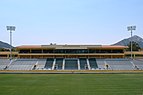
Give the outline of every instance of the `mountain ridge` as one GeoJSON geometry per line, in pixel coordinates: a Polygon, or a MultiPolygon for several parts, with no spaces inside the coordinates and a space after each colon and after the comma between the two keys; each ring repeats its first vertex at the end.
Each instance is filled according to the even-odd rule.
{"type": "MultiPolygon", "coordinates": [[[[10,48],[11,47],[11,45],[9,45],[10,44],[0,41],[0,48],[10,48]]],[[[12,47],[13,47],[13,46],[12,47]]]]}
{"type": "MultiPolygon", "coordinates": [[[[140,37],[136,35],[133,36],[128,38],[126,38],[114,44],[111,45],[118,45],[127,46],[131,40],[132,41],[133,41],[139,44],[140,47],[143,48],[143,38],[140,37]]],[[[7,43],[0,41],[0,48],[10,48],[11,45],[10,45],[7,43]]],[[[12,46],[12,47],[13,47],[14,46],[12,46]]]]}
{"type": "Polygon", "coordinates": [[[143,48],[143,38],[140,37],[136,35],[133,36],[128,38],[126,38],[112,45],[121,45],[126,46],[132,41],[133,41],[139,44],[140,47],[143,48]]]}

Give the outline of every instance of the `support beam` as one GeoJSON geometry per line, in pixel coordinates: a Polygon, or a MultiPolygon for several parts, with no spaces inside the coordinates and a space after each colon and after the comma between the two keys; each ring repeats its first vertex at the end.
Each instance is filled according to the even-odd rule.
{"type": "Polygon", "coordinates": [[[54,59],[53,63],[52,70],[54,70],[56,62],[56,59],[54,59]]]}

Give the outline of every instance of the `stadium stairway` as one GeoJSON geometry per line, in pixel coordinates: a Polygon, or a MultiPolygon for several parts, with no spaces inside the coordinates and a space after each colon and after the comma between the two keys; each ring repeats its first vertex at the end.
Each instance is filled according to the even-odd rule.
{"type": "Polygon", "coordinates": [[[91,70],[90,63],[89,64],[89,59],[86,59],[87,63],[88,70],[91,70]]]}
{"type": "Polygon", "coordinates": [[[53,63],[52,70],[56,69],[56,59],[54,59],[53,63]]]}
{"type": "Polygon", "coordinates": [[[79,59],[77,60],[78,64],[78,70],[80,70],[80,60],[79,59]]]}
{"type": "Polygon", "coordinates": [[[65,70],[65,59],[63,59],[63,63],[62,70],[65,70]]]}

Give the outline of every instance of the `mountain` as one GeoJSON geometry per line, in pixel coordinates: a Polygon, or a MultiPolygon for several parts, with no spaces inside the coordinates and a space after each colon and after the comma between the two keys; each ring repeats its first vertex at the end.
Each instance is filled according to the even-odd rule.
{"type": "Polygon", "coordinates": [[[7,43],[0,41],[0,48],[10,48],[10,45],[7,43]]]}
{"type": "Polygon", "coordinates": [[[122,45],[127,46],[131,40],[132,41],[133,41],[139,44],[140,47],[143,48],[143,38],[140,37],[136,35],[133,36],[129,38],[125,39],[124,39],[114,44],[115,45],[122,45]]]}

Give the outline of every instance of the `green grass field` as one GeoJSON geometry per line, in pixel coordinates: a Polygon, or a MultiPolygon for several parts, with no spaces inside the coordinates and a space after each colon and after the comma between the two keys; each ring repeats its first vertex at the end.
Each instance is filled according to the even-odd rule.
{"type": "Polygon", "coordinates": [[[143,74],[0,74],[0,95],[143,95],[143,74]]]}

